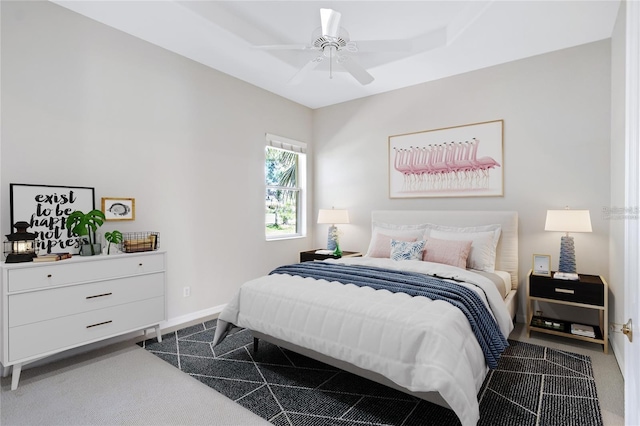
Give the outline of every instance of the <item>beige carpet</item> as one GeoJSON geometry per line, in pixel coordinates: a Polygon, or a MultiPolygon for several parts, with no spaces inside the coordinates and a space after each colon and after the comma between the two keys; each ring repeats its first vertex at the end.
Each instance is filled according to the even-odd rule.
{"type": "Polygon", "coordinates": [[[4,426],[17,425],[258,425],[269,423],[229,400],[197,380],[190,377],[131,342],[126,342],[23,371],[18,389],[10,391],[10,376],[1,380],[0,424],[4,426]]]}

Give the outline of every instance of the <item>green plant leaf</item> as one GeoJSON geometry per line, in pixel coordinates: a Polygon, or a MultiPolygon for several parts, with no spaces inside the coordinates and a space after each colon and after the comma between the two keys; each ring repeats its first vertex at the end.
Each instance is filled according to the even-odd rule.
{"type": "Polygon", "coordinates": [[[105,238],[109,243],[118,244],[122,242],[123,236],[121,232],[117,230],[114,230],[110,232],[107,232],[104,234],[105,238]]]}
{"type": "Polygon", "coordinates": [[[68,217],[65,226],[73,233],[78,236],[82,236],[87,235],[89,240],[89,244],[92,244],[92,238],[91,231],[95,232],[104,222],[106,218],[104,214],[99,210],[95,209],[85,214],[81,211],[77,210],[71,213],[68,217]]]}

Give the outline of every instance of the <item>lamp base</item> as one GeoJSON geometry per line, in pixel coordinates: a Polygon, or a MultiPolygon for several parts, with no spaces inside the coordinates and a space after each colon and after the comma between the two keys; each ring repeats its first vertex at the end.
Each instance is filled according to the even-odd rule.
{"type": "Polygon", "coordinates": [[[559,272],[572,273],[576,273],[575,250],[573,237],[569,236],[562,236],[561,239],[561,245],[559,263],[559,272]]]}
{"type": "Polygon", "coordinates": [[[329,227],[328,232],[327,249],[330,250],[335,250],[337,245],[335,239],[334,240],[334,235],[336,235],[337,229],[338,228],[334,225],[333,225],[329,227]]]}

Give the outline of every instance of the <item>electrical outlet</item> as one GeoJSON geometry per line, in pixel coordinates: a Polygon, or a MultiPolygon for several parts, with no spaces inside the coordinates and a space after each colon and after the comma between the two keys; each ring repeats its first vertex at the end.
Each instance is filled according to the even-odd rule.
{"type": "Polygon", "coordinates": [[[183,297],[189,297],[190,295],[190,287],[188,286],[183,288],[183,297]]]}

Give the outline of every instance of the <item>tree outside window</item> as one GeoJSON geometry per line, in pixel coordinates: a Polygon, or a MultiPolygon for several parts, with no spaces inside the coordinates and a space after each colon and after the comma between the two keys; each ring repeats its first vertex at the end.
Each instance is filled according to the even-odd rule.
{"type": "Polygon", "coordinates": [[[300,154],[292,151],[266,146],[266,153],[265,169],[266,183],[265,210],[265,232],[267,239],[298,235],[301,235],[299,215],[301,211],[300,205],[301,199],[301,191],[299,175],[300,165],[300,154]]]}

